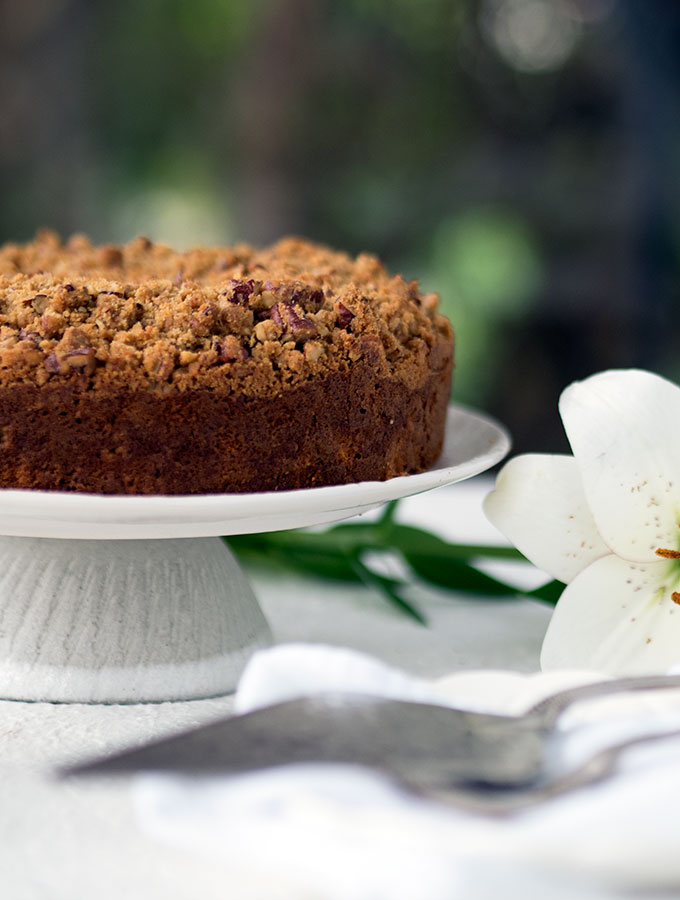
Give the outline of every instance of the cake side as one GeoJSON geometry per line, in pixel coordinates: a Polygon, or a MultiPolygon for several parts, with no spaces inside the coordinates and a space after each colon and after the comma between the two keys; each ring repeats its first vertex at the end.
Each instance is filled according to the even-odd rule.
{"type": "Polygon", "coordinates": [[[87,491],[100,493],[179,494],[275,490],[383,479],[419,471],[433,464],[440,455],[450,382],[445,372],[430,375],[415,392],[396,380],[377,377],[370,366],[360,361],[349,373],[336,373],[283,392],[273,402],[258,396],[224,395],[201,387],[193,391],[161,393],[123,389],[94,392],[74,378],[66,384],[52,383],[40,388],[29,383],[0,388],[0,419],[3,423],[0,483],[2,487],[87,491]]]}

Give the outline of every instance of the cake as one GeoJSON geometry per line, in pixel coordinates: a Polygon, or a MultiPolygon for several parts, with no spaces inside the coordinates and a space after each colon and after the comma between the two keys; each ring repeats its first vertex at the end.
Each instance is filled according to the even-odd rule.
{"type": "Polygon", "coordinates": [[[79,235],[64,243],[49,231],[27,244],[5,244],[0,251],[0,487],[124,494],[179,494],[268,491],[383,479],[421,471],[434,463],[441,452],[452,368],[453,338],[450,323],[437,312],[437,295],[421,293],[417,283],[390,276],[375,256],[354,257],[293,237],[262,250],[247,246],[200,248],[180,253],[140,237],[123,246],[95,246],[79,235]]]}

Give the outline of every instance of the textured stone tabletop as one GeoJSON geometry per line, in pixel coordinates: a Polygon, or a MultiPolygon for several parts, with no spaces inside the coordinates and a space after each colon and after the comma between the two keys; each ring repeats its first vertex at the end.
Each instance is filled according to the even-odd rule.
{"type": "MultiPolygon", "coordinates": [[[[0,896],[5,900],[77,900],[203,898],[274,898],[287,896],[285,884],[271,882],[266,871],[233,871],[188,852],[181,852],[148,839],[138,827],[129,779],[62,780],[57,775],[58,767],[174,732],[231,712],[231,696],[199,701],[126,705],[97,705],[0,702],[0,896]]],[[[550,610],[529,601],[475,601],[427,591],[418,595],[431,624],[426,628],[408,620],[365,589],[263,573],[250,573],[259,599],[278,642],[309,641],[353,647],[420,676],[437,677],[459,669],[490,667],[529,671],[538,668],[538,653],[550,610]]],[[[466,541],[488,541],[494,537],[481,512],[480,502],[491,481],[476,480],[404,501],[399,517],[466,541]]]]}

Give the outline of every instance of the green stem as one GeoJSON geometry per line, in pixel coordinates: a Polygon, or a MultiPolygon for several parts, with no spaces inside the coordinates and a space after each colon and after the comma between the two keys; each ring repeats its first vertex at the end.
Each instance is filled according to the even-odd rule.
{"type": "Polygon", "coordinates": [[[354,558],[351,562],[352,567],[364,585],[377,591],[381,594],[390,602],[422,625],[427,625],[427,619],[417,606],[404,599],[397,591],[390,580],[378,575],[363,564],[359,558],[354,558]]]}
{"type": "Polygon", "coordinates": [[[378,525],[384,525],[392,523],[394,520],[399,501],[397,500],[392,500],[385,505],[378,520],[378,525]]]}
{"type": "Polygon", "coordinates": [[[363,554],[370,551],[398,556],[408,564],[414,573],[415,580],[459,593],[486,598],[491,596],[512,598],[523,595],[534,600],[554,605],[563,590],[562,583],[552,581],[532,590],[524,591],[500,579],[489,576],[477,568],[477,563],[483,559],[528,562],[516,548],[501,546],[451,543],[423,529],[397,522],[395,518],[398,500],[385,505],[379,519],[373,523],[344,523],[323,531],[296,530],[229,537],[224,539],[244,562],[259,566],[272,565],[316,577],[351,583],[361,583],[379,591],[384,597],[418,622],[425,624],[424,614],[400,594],[405,582],[379,575],[362,561],[363,554]]]}

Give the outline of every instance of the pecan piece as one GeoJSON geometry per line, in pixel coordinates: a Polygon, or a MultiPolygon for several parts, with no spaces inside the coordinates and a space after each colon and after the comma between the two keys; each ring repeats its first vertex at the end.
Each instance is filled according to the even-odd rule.
{"type": "Polygon", "coordinates": [[[242,304],[246,304],[251,294],[253,293],[255,285],[253,280],[249,280],[245,281],[241,280],[230,279],[228,283],[232,288],[231,302],[242,304]]]}
{"type": "Polygon", "coordinates": [[[318,311],[322,304],[324,299],[323,291],[319,289],[314,289],[309,292],[298,290],[294,290],[290,298],[290,302],[299,304],[302,307],[305,299],[310,309],[314,311],[318,311]]]}
{"type": "Polygon", "coordinates": [[[39,333],[22,328],[18,333],[17,337],[19,341],[27,341],[31,342],[35,344],[39,343],[42,339],[39,333]]]}
{"type": "Polygon", "coordinates": [[[65,355],[66,364],[69,369],[83,372],[89,375],[93,373],[96,367],[95,352],[93,348],[89,347],[81,347],[67,351],[65,355]]]}
{"type": "Polygon", "coordinates": [[[60,361],[56,353],[52,352],[46,356],[44,364],[45,370],[50,374],[60,374],[65,368],[60,361]]]}
{"type": "Polygon", "coordinates": [[[57,335],[65,326],[65,319],[60,313],[46,312],[41,316],[41,326],[47,338],[51,338],[57,335]]]}
{"type": "Polygon", "coordinates": [[[226,335],[223,339],[214,341],[213,347],[217,352],[221,361],[226,362],[233,362],[239,360],[246,360],[249,356],[249,351],[239,339],[233,335],[226,335]]]}
{"type": "Polygon", "coordinates": [[[23,301],[22,304],[25,307],[31,307],[39,316],[44,312],[48,305],[49,300],[47,294],[36,294],[36,295],[23,301]]]}
{"type": "Polygon", "coordinates": [[[301,340],[306,340],[316,336],[318,332],[315,324],[303,313],[297,311],[291,302],[283,300],[273,306],[270,313],[271,320],[277,324],[284,332],[292,335],[296,341],[301,340]]]}
{"type": "Polygon", "coordinates": [[[316,289],[311,292],[309,297],[309,301],[315,308],[317,311],[323,303],[324,299],[324,295],[322,289],[316,289]]]}
{"type": "Polygon", "coordinates": [[[347,328],[355,316],[355,314],[350,310],[340,301],[338,301],[336,309],[337,315],[338,326],[343,329],[347,329],[347,328]]]}
{"type": "Polygon", "coordinates": [[[148,374],[156,380],[163,381],[167,380],[172,373],[175,367],[175,354],[173,348],[166,345],[155,344],[146,348],[143,354],[143,361],[144,367],[148,374]]]}

